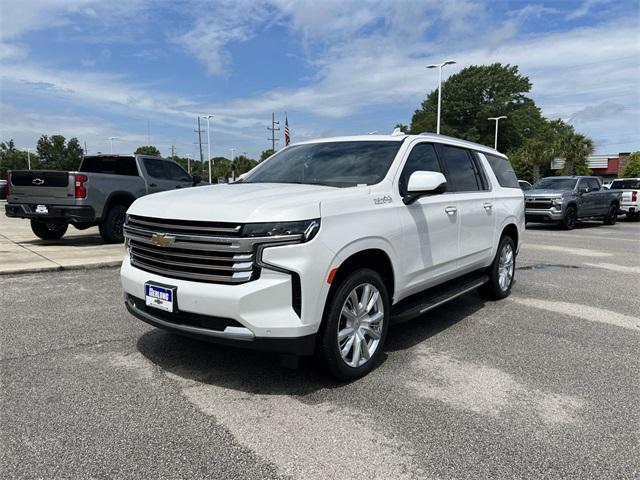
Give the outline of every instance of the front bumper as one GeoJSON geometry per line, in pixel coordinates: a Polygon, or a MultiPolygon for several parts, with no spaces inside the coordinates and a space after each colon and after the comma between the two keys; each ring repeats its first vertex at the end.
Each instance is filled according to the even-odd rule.
{"type": "Polygon", "coordinates": [[[69,206],[47,205],[48,213],[44,214],[35,212],[35,204],[19,204],[9,203],[5,205],[5,212],[8,217],[45,220],[53,222],[58,221],[83,222],[92,222],[96,220],[94,208],[90,206],[69,206]]]}
{"type": "Polygon", "coordinates": [[[531,209],[527,208],[525,211],[525,218],[527,222],[557,222],[563,220],[564,216],[564,212],[560,210],[552,209],[531,209]]]}

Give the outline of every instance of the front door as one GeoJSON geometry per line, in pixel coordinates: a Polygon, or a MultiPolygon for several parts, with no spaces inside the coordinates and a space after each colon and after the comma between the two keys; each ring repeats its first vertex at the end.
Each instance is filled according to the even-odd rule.
{"type": "MultiPolygon", "coordinates": [[[[402,270],[405,274],[405,284],[409,293],[413,293],[435,284],[440,279],[455,271],[459,252],[459,217],[457,200],[450,196],[439,194],[420,198],[410,205],[398,205],[403,232],[402,270]]],[[[414,145],[410,151],[398,181],[400,196],[405,194],[410,175],[416,171],[442,171],[433,144],[422,142],[414,145]]]]}

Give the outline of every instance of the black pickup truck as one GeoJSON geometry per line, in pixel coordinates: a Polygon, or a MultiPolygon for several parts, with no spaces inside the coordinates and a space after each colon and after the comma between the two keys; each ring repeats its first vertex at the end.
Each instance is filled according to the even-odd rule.
{"type": "Polygon", "coordinates": [[[621,201],[621,192],[604,189],[598,177],[584,176],[558,176],[544,178],[534,184],[532,189],[525,192],[525,214],[526,222],[553,222],[558,223],[568,230],[575,228],[578,220],[593,219],[603,220],[605,224],[612,225],[616,223],[621,201]]]}
{"type": "Polygon", "coordinates": [[[81,230],[97,225],[104,240],[109,243],[119,243],[123,241],[123,225],[126,211],[136,198],[151,193],[197,185],[201,182],[200,176],[191,176],[177,163],[164,158],[139,155],[98,155],[84,157],[78,171],[30,170],[8,171],[8,202],[5,207],[6,216],[30,219],[33,233],[40,238],[50,240],[61,239],[70,224],[81,230]]]}

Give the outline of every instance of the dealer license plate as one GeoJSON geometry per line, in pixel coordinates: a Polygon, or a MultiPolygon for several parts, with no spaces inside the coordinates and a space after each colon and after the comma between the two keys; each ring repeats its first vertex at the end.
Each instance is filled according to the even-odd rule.
{"type": "Polygon", "coordinates": [[[176,288],[174,287],[168,287],[160,286],[149,283],[145,284],[145,301],[146,305],[155,308],[169,312],[174,312],[176,288]]]}
{"type": "Polygon", "coordinates": [[[48,214],[48,207],[45,205],[37,205],[35,209],[35,213],[40,214],[48,214]]]}

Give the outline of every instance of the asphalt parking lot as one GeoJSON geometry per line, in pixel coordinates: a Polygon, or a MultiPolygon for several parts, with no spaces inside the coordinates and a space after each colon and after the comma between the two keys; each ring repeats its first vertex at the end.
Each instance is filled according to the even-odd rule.
{"type": "Polygon", "coordinates": [[[500,302],[485,302],[472,293],[429,313],[428,317],[391,329],[383,363],[367,377],[349,384],[334,383],[307,362],[295,371],[282,368],[274,356],[204,344],[158,331],[130,317],[122,304],[117,268],[0,276],[1,425],[0,468],[5,478],[292,478],[299,479],[362,478],[406,479],[417,478],[640,478],[640,223],[622,221],[613,227],[591,222],[569,232],[546,226],[532,226],[522,247],[512,297],[500,302]]]}

